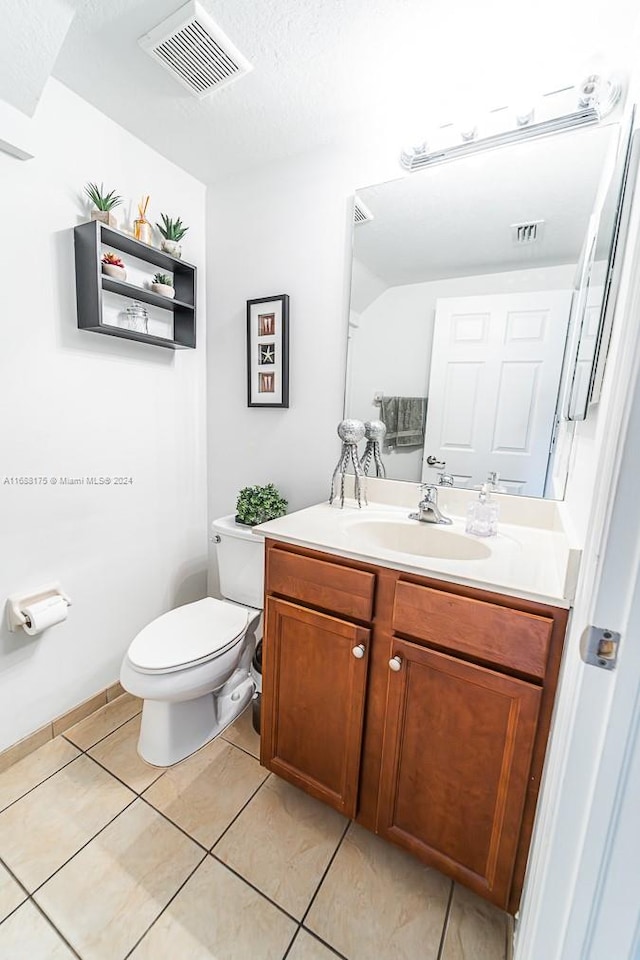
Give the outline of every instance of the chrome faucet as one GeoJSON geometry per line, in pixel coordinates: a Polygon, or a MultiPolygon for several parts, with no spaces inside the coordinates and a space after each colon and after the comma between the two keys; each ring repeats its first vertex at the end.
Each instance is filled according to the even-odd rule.
{"type": "Polygon", "coordinates": [[[438,496],[438,487],[428,484],[421,484],[420,489],[423,496],[418,505],[418,511],[410,514],[408,519],[412,519],[427,523],[452,524],[452,520],[442,514],[438,506],[437,500],[438,496]]]}
{"type": "Polygon", "coordinates": [[[438,475],[438,486],[454,486],[455,478],[451,475],[441,471],[438,475]]]}

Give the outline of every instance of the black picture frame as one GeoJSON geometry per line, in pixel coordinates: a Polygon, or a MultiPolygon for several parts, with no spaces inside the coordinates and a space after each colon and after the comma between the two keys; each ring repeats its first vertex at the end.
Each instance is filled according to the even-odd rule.
{"type": "Polygon", "coordinates": [[[282,408],[289,408],[289,296],[284,294],[247,300],[246,321],[247,327],[247,407],[282,408]],[[266,364],[260,364],[260,347],[274,344],[274,360],[266,364]]]}

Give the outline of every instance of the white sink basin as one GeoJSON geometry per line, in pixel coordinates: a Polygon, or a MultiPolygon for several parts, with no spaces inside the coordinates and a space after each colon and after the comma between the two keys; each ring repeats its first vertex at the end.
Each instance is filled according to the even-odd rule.
{"type": "Polygon", "coordinates": [[[348,524],[347,535],[354,545],[369,550],[382,550],[419,556],[461,561],[469,561],[485,559],[491,556],[491,551],[487,544],[464,534],[455,532],[446,526],[413,521],[358,519],[348,524]]]}

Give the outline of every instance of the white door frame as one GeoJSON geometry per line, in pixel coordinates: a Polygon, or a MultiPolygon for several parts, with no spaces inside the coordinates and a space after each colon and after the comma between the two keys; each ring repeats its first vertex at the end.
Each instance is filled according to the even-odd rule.
{"type": "Polygon", "coordinates": [[[640,898],[628,899],[624,886],[611,895],[610,888],[618,877],[626,878],[631,864],[636,877],[639,826],[629,814],[630,786],[640,763],[640,605],[636,599],[640,586],[640,390],[640,199],[636,193],[632,208],[627,251],[622,271],[619,299],[598,424],[600,438],[594,498],[576,598],[568,634],[554,722],[516,938],[514,960],[635,960],[640,938],[640,898]],[[619,668],[611,672],[584,665],[579,655],[579,637],[588,623],[621,631],[622,639],[619,668]]]}

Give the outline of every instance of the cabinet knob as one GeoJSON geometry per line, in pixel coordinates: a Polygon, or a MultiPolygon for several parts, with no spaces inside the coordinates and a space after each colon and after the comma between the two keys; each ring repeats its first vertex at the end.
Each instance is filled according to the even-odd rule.
{"type": "Polygon", "coordinates": [[[389,660],[389,667],[392,671],[397,672],[401,670],[403,663],[403,659],[399,656],[395,656],[389,660]]]}
{"type": "Polygon", "coordinates": [[[352,648],[352,653],[354,657],[358,659],[362,659],[365,655],[366,650],[365,645],[362,643],[352,648]]]}

